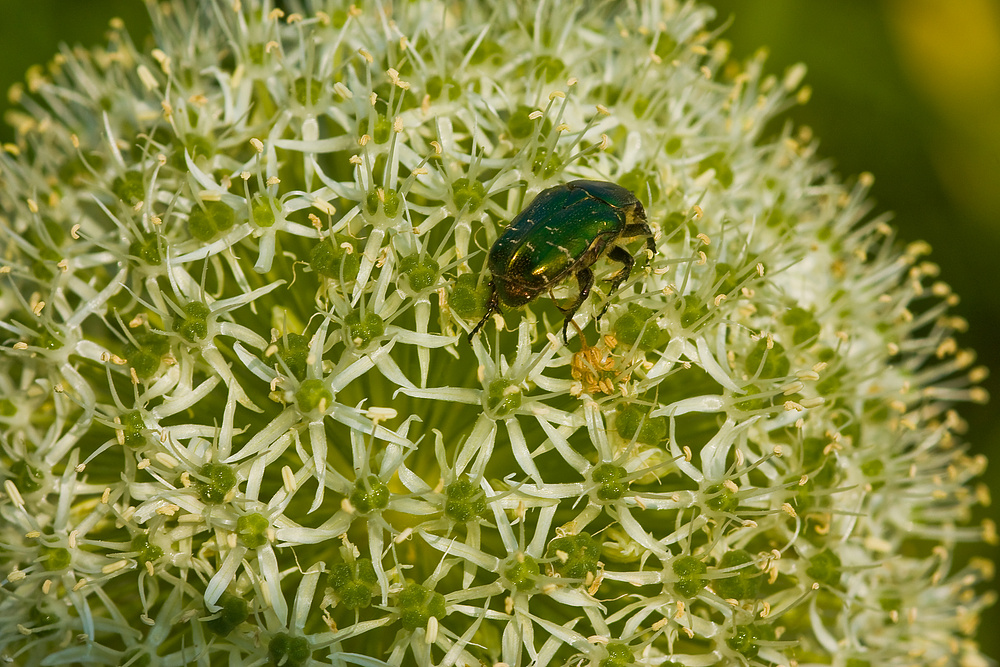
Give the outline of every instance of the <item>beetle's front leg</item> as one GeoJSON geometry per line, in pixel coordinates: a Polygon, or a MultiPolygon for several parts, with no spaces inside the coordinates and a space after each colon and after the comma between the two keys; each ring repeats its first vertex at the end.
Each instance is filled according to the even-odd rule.
{"type": "Polygon", "coordinates": [[[654,239],[654,233],[646,222],[639,222],[626,225],[622,233],[623,238],[645,237],[646,241],[646,249],[655,255],[657,251],[654,239]]]}
{"type": "Polygon", "coordinates": [[[565,316],[563,331],[564,342],[568,343],[567,333],[567,329],[575,314],[579,308],[589,295],[594,282],[594,278],[593,271],[589,268],[584,268],[575,273],[579,286],[579,293],[577,299],[569,306],[565,308],[559,307],[565,316]]]}
{"type": "Polygon", "coordinates": [[[625,249],[619,246],[614,246],[608,253],[608,258],[622,263],[623,267],[608,279],[611,285],[608,295],[609,300],[605,305],[598,317],[598,320],[605,313],[610,303],[610,296],[615,292],[622,282],[628,279],[635,260],[625,249]]]}

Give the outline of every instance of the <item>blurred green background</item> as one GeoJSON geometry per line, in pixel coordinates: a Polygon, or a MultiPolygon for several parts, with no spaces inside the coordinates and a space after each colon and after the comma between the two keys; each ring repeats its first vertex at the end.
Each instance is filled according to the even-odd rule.
{"type": "MultiPolygon", "coordinates": [[[[925,239],[935,248],[931,259],[941,265],[943,277],[963,299],[955,311],[969,321],[969,331],[959,337],[960,345],[977,350],[980,362],[995,372],[984,384],[995,398],[992,405],[963,405],[960,411],[970,424],[968,437],[974,452],[994,453],[993,467],[988,473],[989,487],[1000,493],[1000,420],[995,417],[1000,396],[1000,96],[1000,0],[840,0],[831,3],[802,0],[709,0],[719,11],[716,27],[734,19],[724,33],[736,58],[748,57],[765,44],[769,50],[769,71],[780,74],[790,65],[803,61],[810,70],[805,82],[813,89],[812,100],[787,114],[798,125],[809,125],[821,142],[821,155],[833,159],[837,171],[846,178],[867,170],[875,175],[876,211],[892,211],[903,241],[925,239]]],[[[0,0],[0,91],[21,80],[28,66],[47,63],[61,43],[90,45],[100,43],[110,17],[122,17],[139,43],[150,26],[142,0],[0,0]]],[[[982,620],[980,639],[988,656],[1000,658],[1000,609],[994,607],[982,620]]],[[[997,548],[984,546],[962,551],[997,559],[997,548]]],[[[997,521],[1000,517],[995,504],[981,514],[997,521]]],[[[13,133],[3,124],[0,141],[10,141],[13,133]]],[[[10,107],[5,94],[0,101],[0,117],[10,107]]]]}

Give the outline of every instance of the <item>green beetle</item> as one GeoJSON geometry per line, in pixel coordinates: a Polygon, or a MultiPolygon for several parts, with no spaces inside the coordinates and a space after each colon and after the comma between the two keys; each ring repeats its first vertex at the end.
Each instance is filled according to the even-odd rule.
{"type": "MultiPolygon", "coordinates": [[[[624,238],[645,237],[647,249],[655,254],[656,248],[642,205],[632,192],[613,183],[589,180],[575,180],[543,191],[514,219],[489,250],[488,265],[492,276],[486,313],[469,334],[470,341],[500,305],[516,308],[525,305],[572,275],[579,283],[579,295],[569,307],[559,307],[564,314],[563,337],[567,342],[567,328],[573,317],[590,292],[594,281],[592,266],[603,255],[624,265],[610,277],[611,293],[629,277],[635,259],[616,242],[624,238]]],[[[598,318],[607,310],[607,303],[598,318]]]]}

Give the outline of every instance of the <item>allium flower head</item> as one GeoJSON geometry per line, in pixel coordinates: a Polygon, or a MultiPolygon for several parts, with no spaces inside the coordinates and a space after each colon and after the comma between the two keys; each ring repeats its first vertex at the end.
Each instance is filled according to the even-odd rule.
{"type": "Polygon", "coordinates": [[[984,399],[971,353],[956,348],[949,293],[919,244],[902,249],[885,219],[868,217],[868,175],[846,186],[817,157],[809,133],[769,122],[809,94],[796,67],[780,78],[763,73],[763,57],[737,62],[706,28],[713,12],[695,3],[642,1],[590,8],[588,3],[292,2],[151,2],[156,48],[140,48],[114,23],[105,49],[65,51],[20,94],[16,142],[0,153],[0,479],[0,654],[17,664],[179,665],[839,665],[979,664],[974,634],[990,564],[953,562],[953,545],[991,532],[968,524],[983,460],[966,455],[953,402],[984,399]],[[489,247],[537,193],[575,178],[614,182],[637,194],[655,234],[656,253],[622,239],[636,266],[613,295],[606,280],[622,265],[602,258],[593,265],[597,282],[562,341],[562,311],[579,293],[572,276],[521,309],[505,309],[468,342],[490,296],[489,247]]]}

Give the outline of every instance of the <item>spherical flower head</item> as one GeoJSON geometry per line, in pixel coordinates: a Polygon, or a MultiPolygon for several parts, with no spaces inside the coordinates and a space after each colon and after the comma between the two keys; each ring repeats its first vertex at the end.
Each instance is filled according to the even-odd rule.
{"type": "MultiPolygon", "coordinates": [[[[19,664],[529,665],[976,664],[974,634],[990,564],[954,562],[953,544],[992,536],[992,528],[967,525],[983,460],[966,456],[953,403],[984,399],[971,353],[956,348],[950,295],[919,245],[901,248],[884,219],[868,217],[869,175],[845,185],[818,159],[809,133],[769,122],[808,95],[798,67],[779,78],[765,73],[761,56],[737,62],[706,28],[713,12],[694,3],[640,1],[611,9],[560,0],[533,5],[426,1],[358,4],[245,1],[151,3],[156,47],[140,49],[116,23],[104,49],[65,51],[17,97],[17,140],[0,152],[0,325],[5,333],[0,353],[0,655],[19,664]],[[546,216],[569,241],[554,255],[490,273],[488,250],[543,191],[546,216]],[[615,184],[636,198],[593,204],[587,218],[559,187],[576,179],[615,184]],[[497,299],[497,282],[545,279],[521,308],[497,299]]],[[[525,242],[533,251],[547,241],[540,227],[525,242]]]]}

